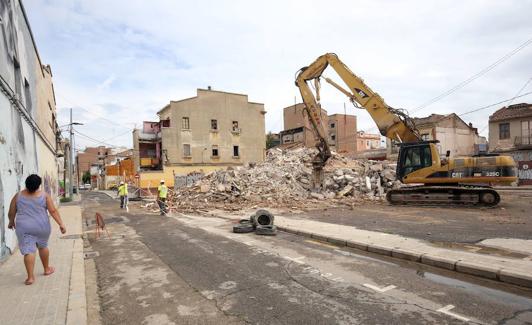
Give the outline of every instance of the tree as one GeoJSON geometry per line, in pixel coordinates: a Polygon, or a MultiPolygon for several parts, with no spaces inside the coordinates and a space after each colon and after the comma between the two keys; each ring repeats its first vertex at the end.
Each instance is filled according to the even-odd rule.
{"type": "Polygon", "coordinates": [[[277,138],[276,140],[276,135],[274,135],[270,130],[266,136],[266,149],[269,149],[279,144],[277,138]]]}
{"type": "Polygon", "coordinates": [[[82,179],[83,183],[85,184],[90,183],[91,177],[90,173],[91,172],[87,171],[83,174],[82,179]]]}

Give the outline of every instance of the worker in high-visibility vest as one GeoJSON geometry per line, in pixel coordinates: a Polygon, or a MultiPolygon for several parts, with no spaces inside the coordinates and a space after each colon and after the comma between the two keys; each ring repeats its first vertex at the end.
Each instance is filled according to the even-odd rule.
{"type": "Polygon", "coordinates": [[[166,201],[168,193],[168,188],[165,184],[165,183],[164,179],[162,179],[159,186],[158,187],[158,204],[160,208],[160,211],[161,215],[165,215],[167,212],[166,205],[166,201]]]}
{"type": "Polygon", "coordinates": [[[126,204],[127,206],[128,192],[128,186],[122,180],[118,188],[118,194],[120,198],[120,208],[125,208],[126,204]]]}

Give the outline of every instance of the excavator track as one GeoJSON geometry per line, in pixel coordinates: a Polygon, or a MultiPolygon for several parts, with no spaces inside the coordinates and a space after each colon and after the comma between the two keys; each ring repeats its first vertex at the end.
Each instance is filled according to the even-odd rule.
{"type": "Polygon", "coordinates": [[[500,202],[500,196],[492,187],[472,186],[429,186],[423,185],[421,186],[405,187],[388,191],[386,197],[388,202],[394,205],[452,205],[456,204],[480,206],[488,207],[495,206],[500,202]]]}

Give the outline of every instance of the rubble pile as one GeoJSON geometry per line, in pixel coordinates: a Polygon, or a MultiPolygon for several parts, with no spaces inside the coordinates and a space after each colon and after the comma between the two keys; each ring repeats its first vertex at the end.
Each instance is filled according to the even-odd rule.
{"type": "Polygon", "coordinates": [[[197,207],[199,202],[204,204],[215,203],[237,203],[253,205],[258,203],[280,206],[297,206],[306,205],[311,201],[363,200],[381,200],[388,189],[400,185],[395,179],[395,163],[387,162],[349,159],[338,154],[333,154],[324,169],[325,173],[324,188],[320,193],[312,191],[312,159],[317,153],[316,149],[302,148],[283,150],[275,148],[267,151],[265,162],[220,170],[207,174],[192,186],[177,188],[170,199],[178,208],[197,207]]]}

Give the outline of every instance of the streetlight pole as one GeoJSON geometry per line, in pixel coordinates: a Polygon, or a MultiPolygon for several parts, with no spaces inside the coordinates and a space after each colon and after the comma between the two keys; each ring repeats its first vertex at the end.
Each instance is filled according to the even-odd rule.
{"type": "Polygon", "coordinates": [[[69,135],[70,148],[69,159],[69,170],[68,168],[69,176],[69,197],[72,198],[73,194],[73,184],[72,180],[73,176],[73,157],[74,153],[73,142],[73,131],[72,112],[72,108],[70,108],[70,112],[69,135]]]}

